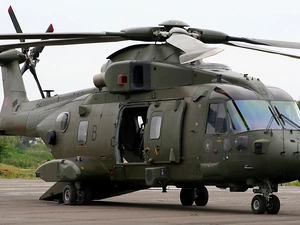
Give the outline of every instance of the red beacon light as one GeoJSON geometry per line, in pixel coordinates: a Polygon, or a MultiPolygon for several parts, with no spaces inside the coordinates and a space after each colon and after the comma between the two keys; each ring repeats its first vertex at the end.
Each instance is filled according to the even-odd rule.
{"type": "Polygon", "coordinates": [[[123,85],[129,84],[128,83],[128,75],[126,75],[120,74],[118,77],[118,84],[123,85]]]}

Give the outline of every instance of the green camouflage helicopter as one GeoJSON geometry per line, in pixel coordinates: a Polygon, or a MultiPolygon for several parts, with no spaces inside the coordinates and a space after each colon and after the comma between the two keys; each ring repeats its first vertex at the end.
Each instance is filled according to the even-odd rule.
{"type": "Polygon", "coordinates": [[[4,99],[0,116],[0,134],[39,137],[45,142],[55,159],[45,163],[36,170],[36,176],[47,182],[57,182],[39,198],[43,200],[61,200],[67,204],[88,204],[93,200],[106,198],[153,187],[161,187],[164,192],[169,184],[181,188],[180,199],[183,206],[197,205],[205,206],[210,198],[205,185],[211,185],[221,188],[228,188],[232,192],[243,192],[252,187],[255,194],[250,206],[254,214],[277,214],[280,209],[280,199],[273,193],[278,191],[278,184],[300,179],[299,143],[300,139],[300,114],[294,100],[285,92],[279,88],[266,86],[258,79],[247,75],[234,72],[228,66],[214,63],[204,63],[202,59],[218,53],[223,49],[208,46],[204,43],[215,44],[223,44],[298,58],[299,56],[262,48],[255,45],[300,49],[300,43],[233,37],[221,32],[190,27],[186,23],[175,20],[166,21],[154,27],[131,28],[116,32],[82,33],[52,33],[52,25],[48,28],[46,33],[24,34],[19,25],[11,7],[9,12],[18,34],[0,34],[0,40],[20,39],[21,43],[0,45],[0,64],[2,68],[4,99]],[[35,67],[38,56],[45,46],[124,41],[125,40],[138,40],[146,43],[129,46],[110,55],[106,64],[102,66],[100,74],[94,76],[94,88],[76,91],[65,94],[51,96],[49,90],[44,94],[36,76],[35,67]],[[28,101],[22,77],[26,69],[30,69],[36,80],[42,96],[40,100],[28,101]],[[44,39],[25,43],[25,39],[44,39]],[[19,64],[24,63],[24,67],[21,70],[19,64]],[[14,49],[22,47],[22,52],[14,49]]]}

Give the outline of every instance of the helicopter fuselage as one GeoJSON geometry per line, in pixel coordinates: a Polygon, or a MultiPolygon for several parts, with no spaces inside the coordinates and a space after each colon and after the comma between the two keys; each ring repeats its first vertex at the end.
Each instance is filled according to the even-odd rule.
{"type": "MultiPolygon", "coordinates": [[[[151,187],[160,187],[164,189],[169,185],[174,185],[183,189],[181,199],[183,205],[190,205],[190,190],[203,190],[203,185],[214,185],[221,188],[230,188],[230,191],[244,191],[249,188],[260,187],[255,191],[267,196],[276,191],[279,183],[297,180],[300,175],[299,167],[300,163],[298,147],[299,139],[299,111],[291,97],[279,89],[265,86],[259,79],[236,73],[225,66],[199,62],[185,65],[178,65],[173,61],[181,52],[167,45],[138,45],[118,52],[111,56],[100,77],[101,83],[94,88],[51,97],[35,101],[28,101],[20,73],[16,72],[20,53],[13,51],[0,55],[4,84],[5,98],[0,119],[0,130],[2,135],[20,135],[41,137],[51,152],[55,159],[40,166],[35,174],[47,182],[58,182],[40,198],[46,200],[58,198],[75,190],[71,185],[77,186],[78,196],[89,196],[89,199],[99,199],[151,187]],[[152,51],[158,53],[165,61],[148,61],[152,51]],[[133,58],[134,53],[139,52],[139,57],[133,58]],[[124,54],[128,60],[122,61],[124,54]],[[85,190],[84,194],[79,190],[85,190]]],[[[199,202],[195,204],[205,205],[207,201],[199,202]]]]}
{"type": "MultiPolygon", "coordinates": [[[[54,111],[37,125],[36,133],[43,139],[56,159],[72,159],[79,165],[90,158],[95,159],[102,167],[101,175],[113,182],[134,182],[147,183],[145,171],[157,168],[169,171],[161,179],[165,182],[160,181],[160,173],[157,182],[153,182],[150,186],[159,186],[172,185],[189,187],[201,184],[208,184],[222,187],[233,186],[246,188],[253,187],[262,180],[268,178],[277,183],[288,182],[299,178],[300,172],[298,168],[299,162],[298,150],[299,130],[285,129],[273,122],[277,129],[267,127],[273,115],[269,112],[265,121],[253,121],[259,123],[257,128],[236,132],[232,127],[237,120],[230,123],[232,114],[228,113],[231,102],[244,102],[260,117],[264,116],[256,109],[251,107],[256,107],[258,101],[262,101],[268,111],[269,102],[264,100],[216,99],[210,99],[216,88],[224,90],[234,88],[227,84],[217,84],[199,85],[174,88],[141,94],[119,101],[123,96],[110,94],[106,91],[83,95],[66,104],[58,104],[58,110],[54,111]],[[203,90],[208,92],[204,95],[198,96],[203,90]],[[220,115],[214,117],[213,113],[220,115]],[[155,95],[156,99],[150,99],[155,95]],[[55,132],[55,137],[51,136],[55,132]],[[215,124],[211,125],[212,120],[215,124]]],[[[58,175],[55,180],[47,181],[72,181],[72,179],[60,180],[58,175]]],[[[292,101],[287,101],[292,106],[296,103],[292,101]]],[[[48,175],[41,173],[42,178],[48,175]]],[[[31,118],[30,112],[28,118],[31,118]]]]}

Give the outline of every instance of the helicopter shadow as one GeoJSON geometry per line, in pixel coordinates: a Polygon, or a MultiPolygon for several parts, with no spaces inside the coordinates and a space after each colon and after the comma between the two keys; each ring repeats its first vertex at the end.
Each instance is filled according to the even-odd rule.
{"type": "Polygon", "coordinates": [[[223,208],[212,208],[215,206],[194,206],[196,205],[190,206],[184,206],[175,204],[165,203],[141,203],[125,202],[103,201],[94,201],[89,205],[92,206],[103,207],[125,208],[137,209],[141,209],[158,210],[158,211],[165,210],[180,211],[185,212],[187,211],[193,213],[205,212],[209,213],[230,214],[248,214],[246,215],[252,214],[251,210],[236,209],[228,208],[227,209],[223,208]]]}

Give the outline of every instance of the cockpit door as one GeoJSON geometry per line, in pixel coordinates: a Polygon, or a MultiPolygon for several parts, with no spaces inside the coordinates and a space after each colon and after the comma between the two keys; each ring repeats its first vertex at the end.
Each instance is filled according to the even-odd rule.
{"type": "Polygon", "coordinates": [[[162,101],[153,103],[149,106],[147,116],[147,123],[145,127],[145,136],[144,149],[147,162],[160,163],[172,163],[179,162],[181,157],[181,146],[182,130],[182,126],[186,104],[184,100],[172,100],[168,101],[162,101]]]}

